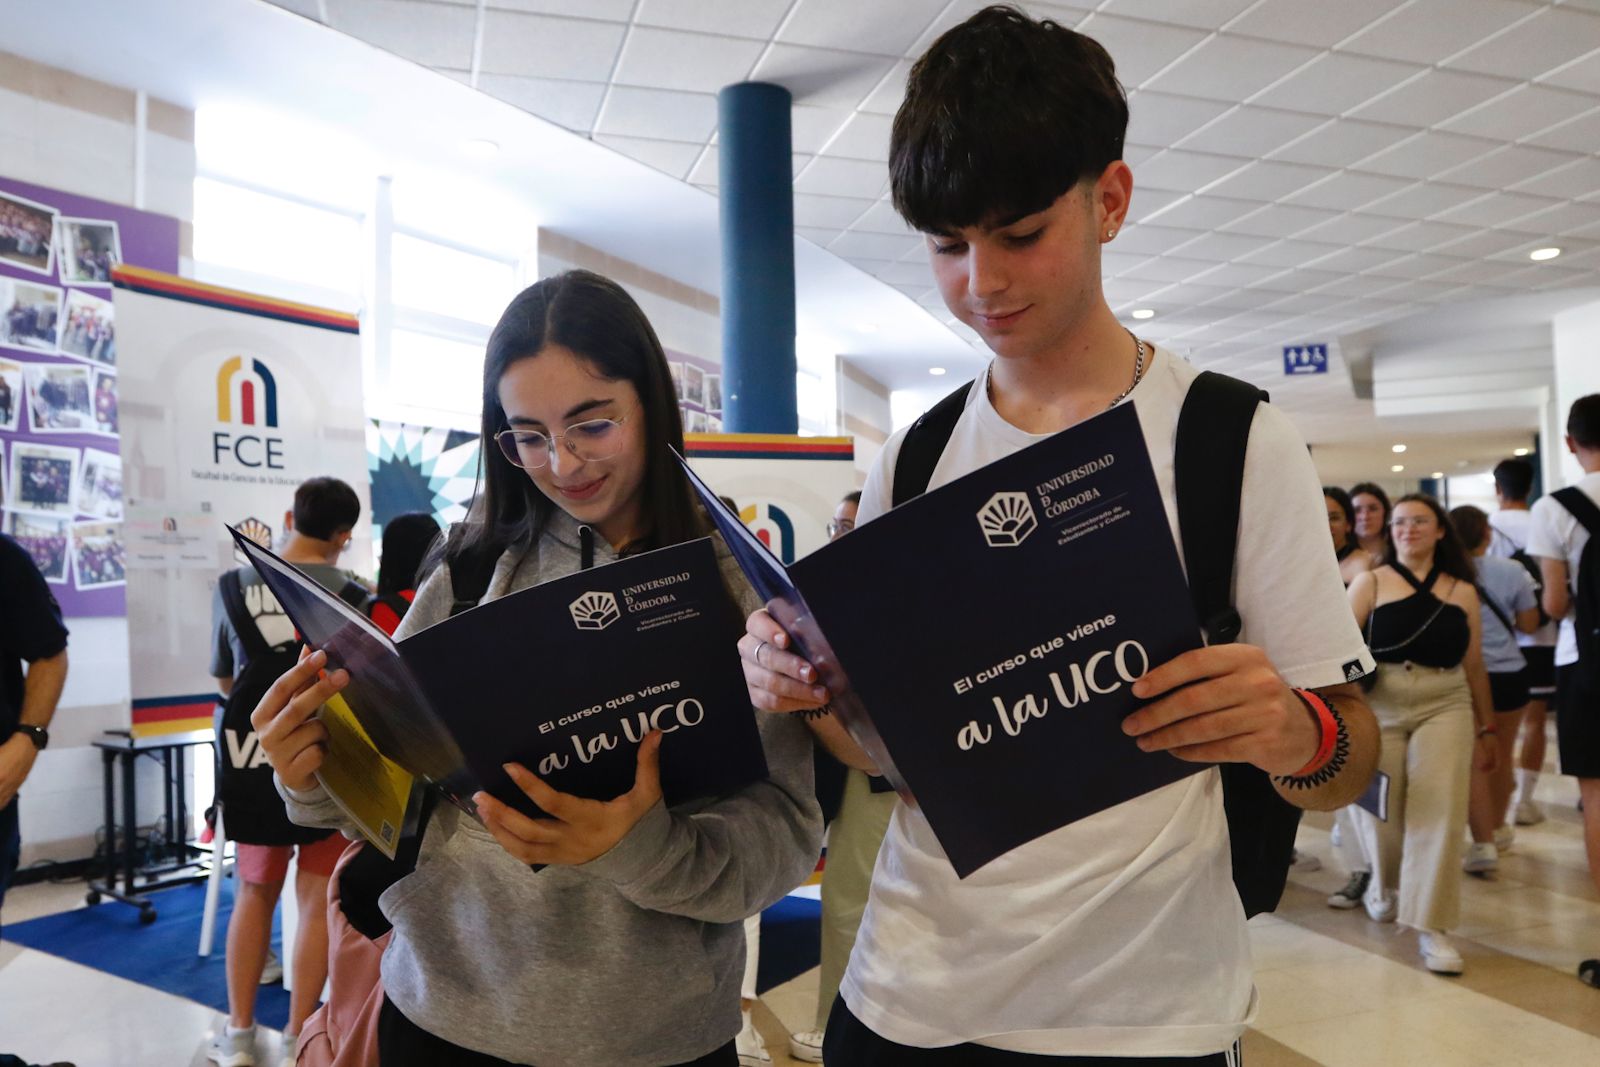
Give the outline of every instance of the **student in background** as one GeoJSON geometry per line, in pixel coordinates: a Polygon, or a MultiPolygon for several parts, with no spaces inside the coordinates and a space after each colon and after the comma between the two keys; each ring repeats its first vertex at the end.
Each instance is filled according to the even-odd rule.
{"type": "Polygon", "coordinates": [[[368,599],[365,608],[367,615],[388,634],[393,634],[415,597],[418,573],[429,550],[441,535],[437,519],[427,512],[409,512],[394,517],[383,526],[381,554],[376,592],[368,599]]]}
{"type": "Polygon", "coordinates": [[[1374,557],[1361,546],[1355,535],[1355,514],[1354,505],[1350,495],[1340,488],[1331,486],[1323,486],[1323,492],[1328,517],[1329,529],[1334,543],[1336,558],[1339,562],[1342,579],[1347,588],[1358,574],[1371,570],[1377,563],[1374,557]]]}
{"type": "MultiPolygon", "coordinates": [[[[820,851],[821,825],[812,791],[809,735],[800,721],[758,717],[770,775],[729,795],[664,806],[656,760],[658,733],[639,747],[634,788],[606,803],[554,792],[522,767],[508,772],[550,818],[531,820],[484,793],[474,796],[481,822],[442,802],[424,826],[417,866],[383,895],[394,933],[383,957],[379,1049],[383,1067],[491,1067],[507,1063],[600,1067],[735,1066],[744,944],[742,923],[807,878],[820,851]]],[[[396,635],[401,638],[448,617],[453,603],[452,572],[481,550],[497,561],[481,603],[630,554],[702,537],[711,531],[672,452],[683,450],[681,421],[661,344],[638,305],[616,283],[586,271],[572,271],[537,282],[514,299],[491,334],[484,363],[482,428],[483,480],[460,535],[448,539],[441,564],[423,583],[396,635]]],[[[337,805],[315,782],[323,731],[312,714],[349,679],[343,670],[318,680],[326,656],[318,652],[284,675],[255,713],[262,740],[296,820],[312,825],[345,826],[337,805]]],[[[731,597],[746,611],[760,602],[719,540],[718,559],[731,597]]],[[[538,639],[530,633],[526,681],[530,701],[539,695],[538,639]]]]}
{"type": "MultiPolygon", "coordinates": [[[[1342,578],[1347,589],[1356,576],[1371,570],[1378,563],[1359,543],[1355,535],[1355,510],[1350,495],[1340,487],[1324,486],[1323,491],[1330,530],[1342,578]]],[[[1360,906],[1371,877],[1371,869],[1361,850],[1357,836],[1354,806],[1347,806],[1336,813],[1331,842],[1336,854],[1349,873],[1347,883],[1328,897],[1329,907],[1346,910],[1360,906]]],[[[1302,854],[1296,852],[1297,866],[1302,854]]]]}
{"type": "Polygon", "coordinates": [[[1361,482],[1350,488],[1354,519],[1354,532],[1359,546],[1375,563],[1389,558],[1392,546],[1389,526],[1391,509],[1389,498],[1381,487],[1371,482],[1361,482]]]}
{"type": "Polygon", "coordinates": [[[1483,874],[1497,869],[1499,853],[1511,845],[1513,833],[1506,820],[1513,787],[1512,756],[1522,715],[1529,701],[1529,670],[1516,639],[1539,630],[1538,590],[1528,572],[1514,560],[1487,555],[1492,533],[1487,514],[1471,505],[1451,509],[1450,520],[1476,567],[1483,654],[1495,715],[1497,753],[1492,772],[1474,764],[1469,805],[1469,826],[1473,841],[1463,865],[1468,873],[1483,874]]]}

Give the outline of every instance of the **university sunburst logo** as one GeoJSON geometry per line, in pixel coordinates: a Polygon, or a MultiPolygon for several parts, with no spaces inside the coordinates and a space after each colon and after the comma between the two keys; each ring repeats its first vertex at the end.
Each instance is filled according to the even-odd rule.
{"type": "Polygon", "coordinates": [[[991,547],[1018,547],[1037,527],[1037,518],[1027,494],[1022,492],[1003,492],[994,494],[978,513],[977,518],[987,544],[991,547]]]}
{"type": "Polygon", "coordinates": [[[608,592],[589,592],[571,603],[569,609],[575,624],[581,630],[603,630],[620,618],[620,611],[615,596],[608,592]]]}

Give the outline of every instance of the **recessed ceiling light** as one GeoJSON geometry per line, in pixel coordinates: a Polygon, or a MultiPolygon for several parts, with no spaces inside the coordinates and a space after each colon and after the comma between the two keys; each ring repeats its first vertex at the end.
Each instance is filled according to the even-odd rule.
{"type": "Polygon", "coordinates": [[[1392,452],[1398,454],[1403,453],[1407,450],[1407,446],[1404,444],[1396,444],[1392,446],[1392,452]]]}
{"type": "Polygon", "coordinates": [[[931,375],[936,377],[945,375],[947,373],[946,368],[940,367],[931,367],[928,372],[931,375]]]}
{"type": "Polygon", "coordinates": [[[475,158],[484,159],[492,158],[498,155],[500,151],[500,146],[497,142],[487,139],[469,139],[462,142],[461,148],[465,154],[475,158]]]}
{"type": "Polygon", "coordinates": [[[1531,450],[1528,448],[1524,447],[1515,449],[1513,455],[1519,457],[1523,457],[1529,455],[1531,450]]]}
{"type": "Polygon", "coordinates": [[[1529,253],[1529,258],[1534,261],[1544,261],[1553,259],[1559,256],[1562,251],[1559,247],[1552,246],[1534,250],[1529,253]]]}
{"type": "Polygon", "coordinates": [[[1399,473],[1405,471],[1405,466],[1397,464],[1391,466],[1391,472],[1395,473],[1399,473]]]}
{"type": "Polygon", "coordinates": [[[1135,309],[1131,313],[1131,317],[1136,320],[1147,320],[1153,318],[1156,313],[1154,309],[1146,308],[1135,309]]]}
{"type": "Polygon", "coordinates": [[[1444,471],[1434,471],[1430,476],[1431,478],[1436,479],[1441,479],[1445,477],[1444,471]]]}

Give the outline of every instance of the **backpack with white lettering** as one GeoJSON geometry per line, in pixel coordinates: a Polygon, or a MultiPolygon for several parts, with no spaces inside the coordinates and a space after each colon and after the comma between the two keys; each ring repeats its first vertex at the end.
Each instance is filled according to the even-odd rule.
{"type": "Polygon", "coordinates": [[[1568,487],[1551,494],[1590,534],[1581,554],[1576,574],[1570,576],[1573,610],[1573,621],[1578,658],[1561,684],[1573,686],[1577,697],[1572,707],[1592,710],[1600,707],[1600,509],[1580,488],[1568,487]]]}
{"type": "MultiPolygon", "coordinates": [[[[1177,506],[1186,572],[1194,605],[1209,645],[1235,642],[1243,625],[1231,599],[1246,449],[1255,410],[1267,395],[1250,384],[1210,371],[1201,373],[1190,388],[1178,418],[1174,457],[1177,506]]],[[[1267,773],[1247,763],[1220,764],[1224,808],[1229,832],[1233,879],[1247,916],[1275,910],[1285,888],[1301,811],[1278,795],[1267,773]]],[[[919,417],[904,437],[893,474],[892,502],[895,506],[924,493],[967,402],[969,382],[919,417]]]]}
{"type": "MultiPolygon", "coordinates": [[[[276,679],[297,664],[301,643],[297,638],[275,646],[268,643],[246,605],[239,569],[222,574],[219,583],[223,606],[244,650],[244,663],[224,703],[217,739],[218,758],[217,797],[223,806],[225,834],[234,841],[262,845],[283,845],[316,842],[328,836],[327,829],[301,827],[291,822],[273,782],[273,772],[250,721],[251,713],[276,679]]],[[[367,596],[366,588],[351,580],[338,592],[341,599],[359,609],[367,596]]]]}

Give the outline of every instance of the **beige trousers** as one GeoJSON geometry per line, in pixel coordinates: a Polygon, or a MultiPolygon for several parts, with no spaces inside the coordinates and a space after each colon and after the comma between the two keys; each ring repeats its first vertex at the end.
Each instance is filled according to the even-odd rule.
{"type": "Polygon", "coordinates": [[[898,796],[894,792],[871,793],[868,776],[853,768],[847,772],[844,794],[837,817],[830,825],[821,894],[822,907],[820,976],[816,1029],[823,1031],[845,971],[868,898],[875,863],[898,796]]]}
{"type": "Polygon", "coordinates": [[[1463,827],[1467,814],[1474,730],[1470,691],[1461,667],[1444,670],[1407,664],[1379,663],[1377,682],[1368,698],[1381,730],[1379,769],[1390,776],[1389,820],[1382,823],[1364,809],[1357,812],[1363,853],[1372,866],[1375,882],[1389,892],[1399,889],[1397,921],[1416,928],[1444,931],[1454,927],[1459,919],[1463,827]]]}

